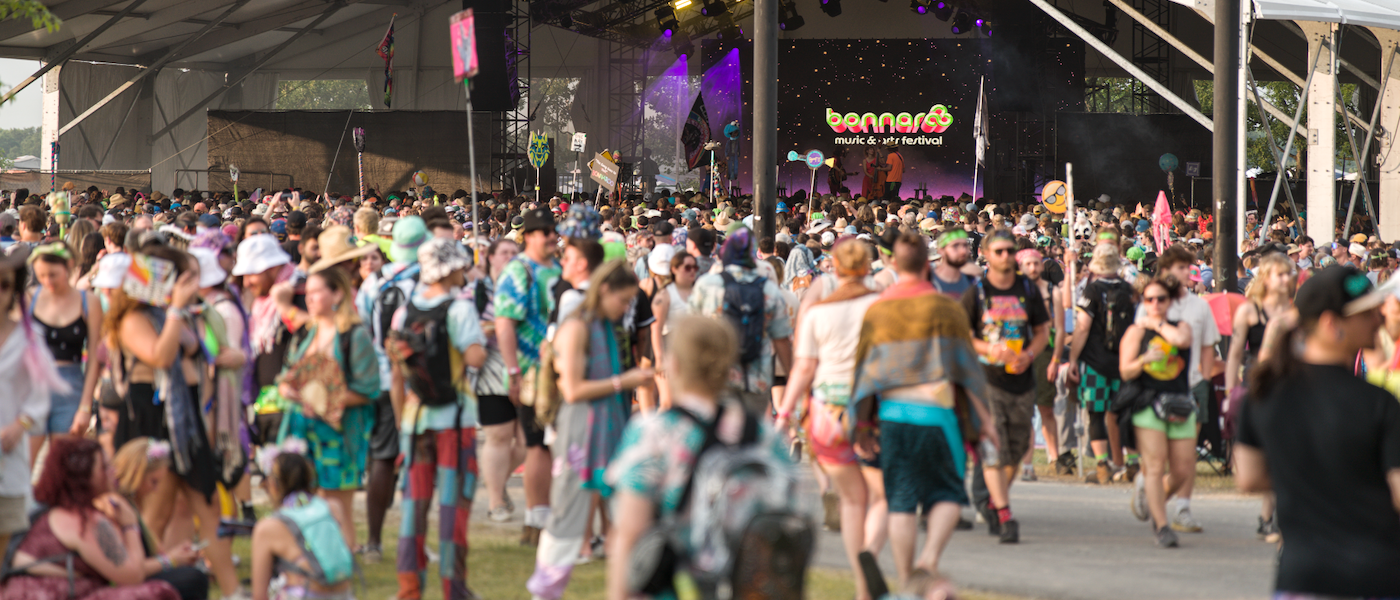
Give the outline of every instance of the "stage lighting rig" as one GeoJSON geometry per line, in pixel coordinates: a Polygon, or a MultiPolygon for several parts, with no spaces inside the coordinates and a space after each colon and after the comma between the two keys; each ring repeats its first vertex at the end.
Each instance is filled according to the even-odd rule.
{"type": "Polygon", "coordinates": [[[785,31],[793,31],[805,25],[805,20],[797,13],[795,2],[788,2],[780,5],[779,20],[779,29],[785,31]]]}
{"type": "Polygon", "coordinates": [[[975,23],[984,36],[991,37],[992,33],[992,26],[991,21],[980,18],[978,18],[975,23]]]}
{"type": "Polygon", "coordinates": [[[678,58],[690,55],[695,52],[695,46],[687,35],[682,33],[673,36],[672,41],[673,50],[678,58]]]}
{"type": "Polygon", "coordinates": [[[716,17],[725,14],[729,11],[727,4],[722,0],[707,0],[700,10],[701,14],[706,17],[716,17]]]}
{"type": "Polygon", "coordinates": [[[837,17],[842,13],[841,0],[820,0],[821,10],[828,15],[832,17],[837,17]]]}
{"type": "Polygon", "coordinates": [[[570,29],[573,24],[573,19],[570,13],[565,13],[560,17],[559,22],[560,27],[564,29],[570,29]]]}
{"type": "Polygon", "coordinates": [[[654,12],[660,29],[663,35],[675,34],[680,27],[673,8],[667,6],[658,9],[654,12]]]}
{"type": "Polygon", "coordinates": [[[973,22],[972,16],[968,13],[959,11],[952,19],[952,25],[951,30],[953,34],[958,35],[965,33],[971,30],[973,22]]]}
{"type": "Polygon", "coordinates": [[[952,17],[954,10],[950,0],[933,0],[932,5],[932,11],[935,17],[942,21],[947,21],[952,17]]]}
{"type": "Polygon", "coordinates": [[[723,47],[729,48],[739,46],[744,40],[744,33],[738,25],[731,22],[728,26],[720,30],[717,37],[723,47]]]}
{"type": "Polygon", "coordinates": [[[675,10],[680,10],[688,7],[693,4],[693,0],[674,0],[673,6],[675,10]]]}
{"type": "Polygon", "coordinates": [[[910,5],[911,11],[921,15],[929,13],[929,5],[927,0],[911,0],[910,5]]]}

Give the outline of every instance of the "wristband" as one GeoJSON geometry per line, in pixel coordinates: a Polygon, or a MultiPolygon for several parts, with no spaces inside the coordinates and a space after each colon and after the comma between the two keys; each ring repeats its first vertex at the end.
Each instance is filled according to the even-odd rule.
{"type": "Polygon", "coordinates": [[[507,371],[510,376],[519,376],[521,373],[521,369],[517,366],[513,367],[508,367],[507,371]]]}
{"type": "Polygon", "coordinates": [[[35,423],[33,419],[29,416],[25,414],[21,414],[17,419],[21,426],[25,431],[31,431],[35,423]]]}
{"type": "Polygon", "coordinates": [[[173,568],[173,564],[165,554],[161,554],[156,557],[161,566],[162,566],[162,570],[168,570],[173,568]]]}
{"type": "Polygon", "coordinates": [[[611,378],[612,385],[615,393],[621,392],[622,388],[622,382],[620,376],[614,374],[611,378]]]}
{"type": "Polygon", "coordinates": [[[791,411],[784,410],[777,413],[776,418],[786,420],[791,417],[791,411]]]}

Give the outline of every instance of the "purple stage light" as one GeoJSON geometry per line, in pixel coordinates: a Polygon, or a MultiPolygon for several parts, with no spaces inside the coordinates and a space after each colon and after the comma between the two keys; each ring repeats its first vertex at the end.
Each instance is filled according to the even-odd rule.
{"type": "Polygon", "coordinates": [[[917,13],[923,15],[921,14],[926,14],[928,10],[927,6],[921,5],[919,5],[916,10],[917,13]]]}

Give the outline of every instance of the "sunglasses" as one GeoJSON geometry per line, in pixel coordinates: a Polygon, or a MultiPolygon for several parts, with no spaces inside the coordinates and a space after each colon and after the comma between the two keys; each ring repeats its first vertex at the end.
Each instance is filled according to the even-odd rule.
{"type": "Polygon", "coordinates": [[[680,266],[679,265],[678,270],[687,271],[696,271],[698,268],[698,266],[693,264],[684,264],[680,266]]]}
{"type": "Polygon", "coordinates": [[[1015,250],[1014,248],[998,248],[994,249],[990,249],[989,252],[994,255],[1000,256],[1013,254],[1015,250]]]}
{"type": "Polygon", "coordinates": [[[1160,303],[1164,303],[1169,300],[1168,296],[1161,295],[1159,296],[1144,296],[1143,301],[1145,303],[1153,304],[1160,303]]]}

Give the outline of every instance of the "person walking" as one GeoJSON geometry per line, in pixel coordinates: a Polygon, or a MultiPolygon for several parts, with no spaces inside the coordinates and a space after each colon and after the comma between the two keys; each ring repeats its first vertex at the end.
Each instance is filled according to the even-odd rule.
{"type": "Polygon", "coordinates": [[[440,575],[444,600],[467,600],[477,597],[467,586],[468,524],[478,471],[476,449],[478,402],[466,383],[466,368],[482,368],[486,359],[485,338],[474,303],[460,291],[472,262],[461,245],[450,239],[432,237],[417,248],[420,283],[406,305],[400,307],[393,316],[388,350],[392,363],[391,400],[401,433],[406,477],[402,487],[402,521],[398,546],[398,599],[417,600],[423,596],[428,560],[425,546],[435,484],[438,489],[440,575]]]}
{"type": "Polygon", "coordinates": [[[1249,396],[1241,408],[1234,452],[1237,489],[1250,493],[1273,492],[1277,498],[1277,518],[1288,537],[1279,554],[1274,587],[1276,597],[1400,597],[1400,514],[1400,407],[1394,396],[1354,375],[1357,352],[1373,347],[1380,322],[1377,309],[1386,294],[1374,291],[1364,273],[1354,268],[1335,266],[1319,270],[1298,289],[1296,309],[1270,323],[1278,334],[1264,340],[1266,358],[1251,371],[1249,396]],[[1287,341],[1302,338],[1300,349],[1287,341]]]}
{"type": "Polygon", "coordinates": [[[1088,413],[1087,429],[1090,447],[1096,462],[1096,472],[1089,481],[1100,484],[1109,483],[1122,449],[1116,420],[1108,415],[1109,408],[1121,385],[1118,350],[1135,313],[1137,292],[1121,276],[1122,263],[1115,245],[1102,244],[1095,247],[1088,269],[1089,277],[1075,302],[1074,328],[1066,367],[1068,382],[1078,385],[1078,400],[1088,413]]]}
{"type": "Polygon", "coordinates": [[[38,430],[47,419],[52,386],[61,386],[61,379],[46,345],[30,322],[22,317],[27,308],[23,286],[28,277],[26,265],[27,252],[21,251],[0,256],[0,371],[8,374],[7,393],[0,397],[0,541],[8,545],[10,536],[30,528],[25,504],[32,493],[31,447],[24,439],[29,432],[38,430]]]}
{"type": "Polygon", "coordinates": [[[560,323],[553,342],[556,354],[562,403],[553,422],[556,434],[551,454],[570,457],[552,480],[550,495],[550,517],[540,537],[535,571],[525,585],[534,598],[553,600],[561,599],[586,538],[587,521],[591,520],[594,493],[604,490],[603,474],[618,448],[630,409],[623,392],[646,384],[655,375],[650,368],[638,367],[623,371],[618,328],[638,290],[636,277],[620,259],[598,267],[588,283],[583,302],[575,312],[560,323]]]}
{"type": "Polygon", "coordinates": [[[36,246],[29,254],[28,262],[39,288],[34,291],[29,304],[36,331],[47,344],[62,377],[71,391],[60,394],[52,394],[49,415],[41,431],[48,435],[30,436],[30,461],[36,460],[43,443],[55,435],[87,432],[91,418],[91,402],[100,374],[98,369],[85,364],[85,355],[95,355],[102,333],[102,310],[97,295],[75,289],[71,283],[75,257],[64,242],[36,246]]]}
{"type": "Polygon", "coordinates": [[[1195,469],[1196,412],[1190,396],[1189,371],[1193,331],[1186,323],[1167,319],[1170,307],[1180,292],[1181,283],[1170,275],[1157,275],[1142,287],[1142,307],[1135,323],[1125,331],[1120,348],[1119,371],[1123,379],[1123,391],[1111,409],[1117,414],[1124,446],[1136,448],[1141,452],[1142,470],[1135,478],[1132,505],[1133,514],[1142,521],[1150,518],[1156,543],[1161,547],[1177,547],[1178,538],[1168,519],[1166,500],[1190,478],[1187,472],[1195,469]]]}
{"type": "Polygon", "coordinates": [[[893,260],[899,278],[865,311],[855,355],[850,398],[845,425],[859,455],[866,460],[878,460],[889,507],[890,540],[900,583],[907,582],[916,567],[934,572],[959,519],[960,507],[968,502],[964,481],[965,456],[964,443],[997,446],[998,431],[982,400],[987,394],[986,375],[977,363],[967,314],[956,302],[936,292],[928,280],[927,245],[919,235],[905,232],[894,243],[893,260]],[[920,509],[926,517],[928,534],[923,548],[916,560],[915,547],[920,509]]]}
{"type": "Polygon", "coordinates": [[[509,378],[496,336],[495,311],[496,280],[520,250],[515,243],[503,238],[494,241],[486,248],[486,273],[468,287],[470,298],[477,309],[486,343],[486,357],[482,367],[473,371],[473,391],[477,396],[482,442],[478,457],[481,478],[488,494],[488,518],[494,522],[507,522],[513,518],[514,506],[506,490],[506,483],[511,473],[525,461],[526,443],[515,404],[509,399],[509,378]]]}
{"type": "MultiPolygon", "coordinates": [[[[1056,392],[1054,382],[1047,377],[1055,350],[1056,342],[1064,337],[1052,324],[1046,349],[1037,355],[1033,363],[1033,375],[1036,389],[1035,406],[1041,421],[1041,431],[1045,441],[1047,459],[1052,461],[1060,455],[1054,406],[1056,392]]],[[[1022,248],[1015,253],[1019,271],[1037,287],[1046,306],[1047,312],[1057,324],[1054,302],[1053,286],[1042,278],[1044,267],[1043,256],[1038,249],[1022,248]]],[[[1034,468],[1034,443],[1023,458],[1022,481],[1036,481],[1037,477],[1034,468]]]]}
{"type": "MultiPolygon", "coordinates": [[[[658,347],[656,365],[663,365],[671,325],[690,312],[689,301],[698,277],[698,261],[690,254],[675,254],[667,265],[672,281],[662,288],[662,293],[656,294],[652,301],[652,311],[656,318],[653,328],[661,333],[661,343],[658,347]]],[[[666,384],[664,368],[657,371],[657,385],[659,392],[659,405],[662,410],[669,407],[672,401],[670,386],[666,384]]]]}
{"type": "Polygon", "coordinates": [[[858,558],[863,550],[878,556],[888,535],[888,513],[882,475],[877,466],[861,464],[850,441],[844,423],[851,390],[850,386],[855,353],[866,309],[880,297],[863,284],[869,272],[871,260],[870,246],[863,241],[850,239],[836,245],[832,251],[840,286],[826,299],[811,307],[801,318],[793,370],[790,374],[774,427],[781,432],[792,425],[794,412],[811,391],[810,405],[803,408],[808,441],[816,462],[834,485],[840,498],[843,543],[853,571],[857,600],[872,600],[858,558]]]}
{"type": "Polygon", "coordinates": [[[963,295],[962,304],[974,326],[972,345],[981,358],[987,381],[986,397],[1001,444],[998,456],[979,456],[990,500],[989,506],[979,508],[988,524],[990,534],[1000,536],[1001,543],[1018,543],[1019,526],[1010,509],[1009,491],[1018,465],[1032,444],[1031,428],[1035,399],[1035,381],[1031,367],[1034,359],[1047,346],[1050,315],[1039,290],[1027,277],[1016,273],[1015,239],[1009,230],[997,229],[983,238],[982,246],[987,258],[987,275],[963,295]]]}
{"type": "Polygon", "coordinates": [[[516,404],[527,447],[524,480],[526,511],[521,542],[527,545],[537,545],[540,530],[549,518],[549,494],[552,463],[543,428],[537,420],[532,398],[521,398],[524,373],[539,366],[541,346],[547,333],[549,318],[555,307],[555,299],[551,291],[560,277],[561,269],[554,257],[558,251],[558,238],[553,217],[547,208],[535,208],[524,213],[521,230],[525,249],[505,267],[497,282],[495,301],[496,335],[509,379],[509,398],[516,404]]]}

